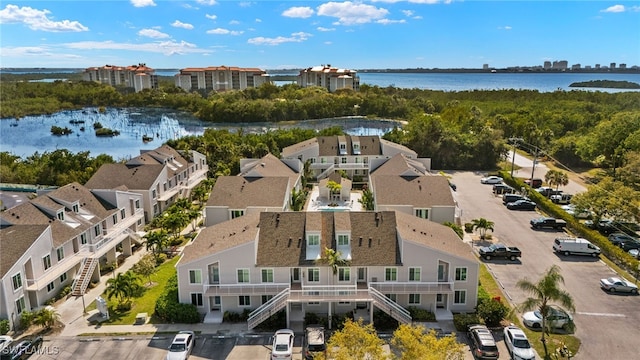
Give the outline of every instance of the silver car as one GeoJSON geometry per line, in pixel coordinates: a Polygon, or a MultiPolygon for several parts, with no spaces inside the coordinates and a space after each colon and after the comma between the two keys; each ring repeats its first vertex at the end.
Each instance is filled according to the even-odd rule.
{"type": "Polygon", "coordinates": [[[166,356],[166,360],[186,360],[190,355],[192,351],[195,346],[195,333],[192,331],[180,331],[175,336],[169,348],[169,351],[166,356]]]}
{"type": "Polygon", "coordinates": [[[481,183],[484,184],[497,184],[502,183],[503,179],[501,177],[495,176],[487,176],[489,177],[485,177],[481,178],[481,183]]]}
{"type": "Polygon", "coordinates": [[[638,294],[638,286],[631,282],[621,278],[617,277],[611,277],[600,280],[600,284],[601,288],[612,293],[619,292],[628,292],[634,294],[638,294]]]}
{"type": "Polygon", "coordinates": [[[531,360],[535,359],[535,353],[525,334],[523,330],[513,325],[511,325],[504,328],[504,342],[513,360],[531,360]]]}

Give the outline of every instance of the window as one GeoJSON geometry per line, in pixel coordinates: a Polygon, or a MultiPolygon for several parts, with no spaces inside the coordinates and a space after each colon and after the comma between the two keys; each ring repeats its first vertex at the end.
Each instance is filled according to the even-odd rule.
{"type": "Polygon", "coordinates": [[[57,213],[57,216],[58,220],[63,221],[64,221],[64,213],[65,212],[61,211],[57,213]]]}
{"type": "Polygon", "coordinates": [[[463,267],[459,268],[456,268],[455,273],[455,280],[458,281],[466,281],[467,279],[467,268],[463,267]]]}
{"type": "Polygon", "coordinates": [[[456,290],[454,293],[454,304],[466,304],[466,290],[456,290]]]}
{"type": "Polygon", "coordinates": [[[385,281],[397,281],[397,269],[395,268],[385,268],[385,281]]]}
{"type": "Polygon", "coordinates": [[[210,283],[213,284],[217,284],[220,282],[219,263],[217,262],[209,266],[210,272],[209,279],[210,277],[210,283]]]}
{"type": "Polygon", "coordinates": [[[60,247],[56,249],[57,256],[57,260],[60,261],[64,259],[64,248],[62,247],[60,247]]]}
{"type": "Polygon", "coordinates": [[[51,283],[47,284],[47,292],[50,292],[54,290],[55,286],[54,282],[49,282],[51,283]]]}
{"type": "Polygon", "coordinates": [[[19,273],[12,277],[13,289],[15,291],[21,288],[22,287],[22,283],[21,274],[19,273]]]}
{"type": "Polygon", "coordinates": [[[201,284],[202,280],[201,277],[201,270],[189,270],[189,283],[192,284],[201,284]]]}
{"type": "Polygon", "coordinates": [[[267,302],[273,298],[273,295],[263,295],[261,296],[262,304],[268,303],[267,302]]]}
{"type": "Polygon", "coordinates": [[[428,214],[429,210],[427,209],[415,209],[415,216],[420,217],[418,218],[428,219],[428,214]]]}
{"type": "Polygon", "coordinates": [[[409,281],[420,281],[421,279],[421,268],[417,267],[410,267],[409,270],[409,281]]]}
{"type": "Polygon", "coordinates": [[[121,219],[124,219],[126,216],[126,211],[125,209],[121,209],[120,214],[121,219]]]}
{"type": "Polygon", "coordinates": [[[237,282],[240,283],[248,283],[250,282],[249,277],[249,269],[238,269],[237,272],[237,282]]]}
{"type": "Polygon", "coordinates": [[[201,293],[191,293],[191,303],[196,306],[199,307],[203,306],[203,294],[201,293]]]}
{"type": "Polygon", "coordinates": [[[60,283],[64,283],[67,279],[67,273],[63,273],[60,277],[59,279],[60,283]]]}
{"type": "Polygon", "coordinates": [[[166,193],[167,189],[167,183],[163,183],[163,189],[166,193]]]}
{"type": "Polygon", "coordinates": [[[87,243],[87,237],[86,233],[82,233],[80,236],[80,241],[82,245],[88,244],[87,243]]]}
{"type": "Polygon", "coordinates": [[[346,282],[350,281],[350,268],[339,268],[338,271],[338,280],[341,281],[346,281],[346,282]]]}
{"type": "Polygon", "coordinates": [[[337,244],[338,246],[342,246],[349,245],[349,235],[338,235],[338,239],[337,244]]]}
{"type": "Polygon", "coordinates": [[[311,282],[318,282],[320,281],[319,276],[319,269],[317,268],[309,268],[308,271],[308,281],[311,282]]]}
{"type": "Polygon", "coordinates": [[[135,202],[135,207],[136,209],[140,209],[140,201],[138,198],[135,202]]]}
{"type": "Polygon", "coordinates": [[[307,235],[307,245],[310,246],[319,246],[320,242],[320,236],[318,235],[307,235]]]}
{"type": "Polygon", "coordinates": [[[153,190],[152,191],[152,198],[155,199],[156,199],[157,195],[157,193],[155,189],[153,190]]]}
{"type": "Polygon", "coordinates": [[[16,305],[16,310],[17,314],[19,314],[23,311],[25,310],[26,306],[24,296],[23,296],[18,299],[17,299],[15,303],[16,305]]]}
{"type": "Polygon", "coordinates": [[[101,235],[101,233],[100,224],[98,224],[94,226],[94,235],[97,237],[101,235]]]}
{"type": "Polygon", "coordinates": [[[246,296],[246,295],[244,296],[239,296],[239,303],[238,301],[239,306],[246,307],[247,307],[251,306],[250,301],[250,296],[246,296]]]}
{"type": "Polygon", "coordinates": [[[118,220],[118,214],[116,213],[117,214],[113,214],[112,217],[113,224],[117,224],[118,220]]]}
{"type": "Polygon", "coordinates": [[[265,283],[272,283],[274,282],[273,269],[263,269],[261,270],[262,276],[262,282],[265,283]]]}
{"type": "Polygon", "coordinates": [[[420,304],[420,294],[409,294],[409,304],[420,304]]]}
{"type": "Polygon", "coordinates": [[[46,255],[46,256],[41,259],[43,259],[43,263],[44,269],[45,270],[49,269],[51,266],[51,259],[50,255],[46,255]]]}
{"type": "Polygon", "coordinates": [[[398,301],[397,300],[397,295],[395,294],[385,294],[386,297],[390,300],[394,302],[398,301]]]}
{"type": "Polygon", "coordinates": [[[347,164],[347,159],[346,157],[342,157],[341,159],[341,163],[343,164],[347,164]]]}
{"type": "Polygon", "coordinates": [[[75,203],[72,207],[72,211],[75,213],[78,213],[79,211],[79,206],[76,204],[75,203]]]}
{"type": "Polygon", "coordinates": [[[244,215],[244,210],[231,210],[231,219],[234,219],[240,217],[244,215]]]}

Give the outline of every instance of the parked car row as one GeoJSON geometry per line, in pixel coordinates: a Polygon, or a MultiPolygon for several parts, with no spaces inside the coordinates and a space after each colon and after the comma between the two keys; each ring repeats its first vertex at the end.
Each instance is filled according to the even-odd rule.
{"type": "MultiPolygon", "coordinates": [[[[476,324],[468,326],[468,336],[472,353],[475,359],[499,359],[499,350],[492,332],[485,326],[485,325],[476,324]]],[[[537,357],[524,331],[515,325],[511,324],[503,329],[504,341],[505,345],[510,356],[510,358],[520,360],[533,360],[537,357]]]]}
{"type": "Polygon", "coordinates": [[[37,337],[30,339],[25,339],[16,343],[12,343],[13,339],[7,336],[2,336],[0,340],[0,360],[22,360],[27,359],[42,347],[43,339],[42,337],[37,337]]]}

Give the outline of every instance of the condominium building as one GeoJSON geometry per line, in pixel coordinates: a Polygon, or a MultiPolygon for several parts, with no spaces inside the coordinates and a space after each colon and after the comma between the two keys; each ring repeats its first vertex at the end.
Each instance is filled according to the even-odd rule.
{"type": "Polygon", "coordinates": [[[355,70],[335,68],[329,64],[327,65],[323,65],[311,67],[300,71],[297,82],[300,87],[306,87],[317,86],[325,88],[330,92],[334,92],[340,89],[349,89],[357,91],[359,90],[359,78],[355,70]]]}
{"type": "Polygon", "coordinates": [[[155,149],[142,151],[140,155],[124,163],[108,164],[102,165],[94,175],[87,182],[85,186],[93,190],[106,189],[114,189],[124,187],[129,191],[142,195],[142,202],[146,221],[150,220],[165,210],[178,199],[190,196],[191,190],[200,183],[207,178],[208,167],[205,155],[193,150],[180,153],[166,144],[155,149]]]}
{"type": "Polygon", "coordinates": [[[263,84],[270,82],[269,77],[265,71],[257,68],[245,68],[235,67],[219,66],[217,67],[195,68],[189,68],[181,69],[179,74],[175,74],[175,85],[187,91],[199,90],[214,91],[237,90],[243,90],[247,88],[258,87],[263,84]]]}
{"type": "Polygon", "coordinates": [[[116,87],[127,87],[134,88],[136,92],[142,91],[144,89],[154,89],[158,87],[157,75],[155,75],[155,70],[142,63],[137,65],[125,66],[106,65],[101,67],[93,67],[85,69],[82,74],[84,81],[93,81],[98,82],[116,87]]]}
{"type": "Polygon", "coordinates": [[[0,318],[9,318],[13,327],[20,317],[20,312],[39,308],[66,286],[71,285],[72,295],[81,296],[86,290],[90,282],[100,280],[100,268],[115,263],[120,256],[131,256],[134,245],[142,243],[141,232],[145,225],[141,195],[121,189],[93,191],[77,183],[71,183],[60,188],[40,194],[36,198],[0,213],[0,318]]]}
{"type": "Polygon", "coordinates": [[[478,276],[478,263],[470,247],[459,238],[451,228],[401,212],[388,211],[376,212],[289,212],[252,213],[203,229],[190,245],[186,247],[177,265],[180,302],[194,304],[205,317],[205,322],[221,322],[224,313],[250,311],[248,329],[253,328],[280,310],[286,311],[287,326],[303,321],[305,313],[312,312],[331,318],[331,314],[351,312],[357,309],[367,309],[366,320],[373,321],[373,310],[382,310],[402,323],[410,323],[412,319],[407,307],[416,307],[434,312],[437,319],[452,319],[452,312],[473,312],[477,302],[478,276]],[[335,250],[347,264],[339,267],[335,273],[330,265],[322,261],[327,248],[335,250]]]}

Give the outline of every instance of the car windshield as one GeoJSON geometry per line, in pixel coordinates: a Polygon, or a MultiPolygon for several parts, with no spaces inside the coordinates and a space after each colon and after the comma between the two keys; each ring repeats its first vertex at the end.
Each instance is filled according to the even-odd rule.
{"type": "Polygon", "coordinates": [[[542,319],[542,315],[541,315],[540,311],[537,310],[535,311],[534,312],[535,317],[539,318],[537,319],[542,319]]]}
{"type": "Polygon", "coordinates": [[[278,344],[275,346],[275,350],[279,352],[284,352],[288,351],[288,345],[286,344],[278,344]]]}
{"type": "Polygon", "coordinates": [[[317,352],[320,351],[324,351],[325,349],[325,345],[323,344],[311,344],[308,346],[308,350],[311,351],[317,352]]]}
{"type": "Polygon", "coordinates": [[[514,339],[513,344],[514,347],[519,348],[530,348],[530,345],[527,339],[514,339]]]}
{"type": "Polygon", "coordinates": [[[186,348],[185,344],[172,344],[170,348],[170,351],[173,352],[182,352],[186,350],[186,348]]]}

